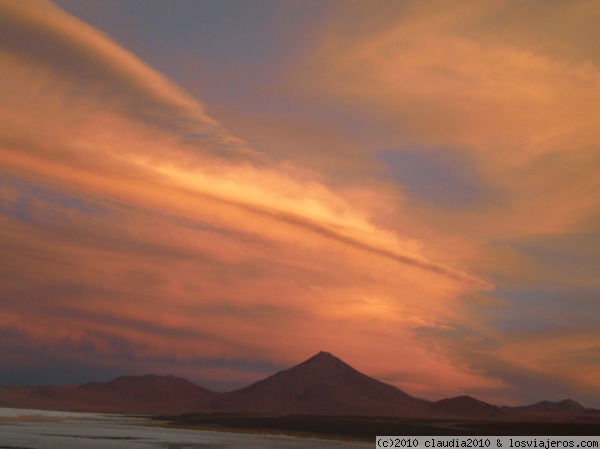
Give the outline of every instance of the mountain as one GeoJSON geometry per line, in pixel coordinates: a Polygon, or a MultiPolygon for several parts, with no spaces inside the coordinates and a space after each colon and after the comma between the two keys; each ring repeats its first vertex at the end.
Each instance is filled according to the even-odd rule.
{"type": "Polygon", "coordinates": [[[224,412],[331,415],[379,416],[420,416],[428,414],[428,402],[411,396],[394,387],[362,374],[341,360],[327,352],[321,352],[300,364],[239,390],[223,394],[205,408],[207,412],[224,412]]]}
{"type": "Polygon", "coordinates": [[[110,412],[121,413],[182,413],[195,411],[198,401],[206,401],[218,394],[184,379],[171,376],[145,375],[147,376],[126,376],[118,378],[106,383],[94,382],[81,385],[57,387],[53,386],[29,387],[16,386],[0,387],[0,400],[10,407],[78,411],[110,412]]]}
{"type": "Polygon", "coordinates": [[[514,410],[529,412],[554,413],[583,413],[587,411],[587,409],[577,402],[570,399],[566,399],[558,402],[542,401],[529,406],[513,407],[514,410]]]}
{"type": "Polygon", "coordinates": [[[172,376],[144,375],[146,376],[125,376],[117,378],[106,383],[94,382],[88,383],[77,387],[78,390],[114,398],[115,400],[126,401],[133,403],[163,402],[166,401],[177,401],[193,399],[202,400],[215,395],[216,393],[195,384],[185,379],[172,376]]]}
{"type": "Polygon", "coordinates": [[[215,413],[229,414],[234,413],[277,415],[322,415],[440,419],[497,419],[517,421],[545,421],[578,420],[585,414],[585,419],[595,419],[596,413],[569,399],[558,402],[543,401],[533,405],[521,407],[498,407],[468,396],[462,396],[433,402],[413,397],[397,388],[361,373],[330,353],[320,353],[299,364],[241,389],[226,393],[216,393],[179,377],[151,375],[119,377],[108,382],[92,382],[80,385],[58,387],[54,386],[27,387],[23,386],[0,386],[0,406],[23,408],[78,411],[154,414],[215,413]]]}
{"type": "Polygon", "coordinates": [[[457,397],[448,399],[444,399],[433,403],[430,407],[434,414],[440,417],[456,417],[471,418],[469,417],[486,418],[499,417],[504,414],[500,408],[498,407],[476,399],[470,396],[459,396],[457,397]]]}

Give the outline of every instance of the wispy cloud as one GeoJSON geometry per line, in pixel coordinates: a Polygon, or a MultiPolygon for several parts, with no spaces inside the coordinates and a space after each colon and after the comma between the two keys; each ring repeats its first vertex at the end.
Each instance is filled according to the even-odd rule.
{"type": "MultiPolygon", "coordinates": [[[[401,151],[419,146],[421,151],[455,148],[472,155],[482,178],[505,194],[489,202],[499,210],[486,210],[484,225],[497,233],[558,233],[576,229],[596,214],[598,203],[597,152],[594,148],[600,118],[597,107],[600,78],[600,71],[592,61],[569,60],[504,41],[505,36],[492,28],[487,33],[481,29],[484,23],[509,12],[511,4],[492,2],[485,5],[466,3],[454,8],[435,2],[420,4],[413,2],[408,5],[387,5],[386,16],[359,34],[352,31],[356,19],[364,10],[348,7],[344,15],[334,18],[309,69],[315,75],[299,81],[320,92],[325,101],[348,108],[368,119],[374,118],[395,128],[395,148],[401,151]],[[540,220],[530,220],[532,213],[540,220]]],[[[553,6],[553,15],[574,13],[578,8],[571,4],[553,6]]],[[[581,1],[578,6],[592,13],[593,5],[581,1]]],[[[576,29],[578,21],[572,20],[569,26],[576,29]]],[[[527,13],[536,14],[537,8],[527,13]]]]}
{"type": "Polygon", "coordinates": [[[320,177],[287,163],[275,163],[230,134],[193,99],[96,30],[45,2],[2,2],[2,95],[0,143],[1,177],[0,254],[3,264],[0,324],[4,345],[35,354],[43,350],[56,354],[57,360],[76,359],[95,366],[109,359],[164,360],[167,367],[173,359],[183,364],[206,359],[250,359],[280,364],[294,362],[323,348],[360,361],[359,354],[370,353],[366,371],[384,372],[400,359],[414,360],[414,373],[436,367],[456,374],[440,381],[458,388],[482,377],[466,368],[458,368],[442,354],[419,345],[414,338],[415,328],[449,326],[461,317],[461,295],[490,288],[490,284],[464,267],[456,267],[425,254],[419,241],[378,225],[368,214],[327,186],[320,177]]]}
{"type": "MultiPolygon", "coordinates": [[[[589,356],[598,343],[597,335],[588,333],[588,317],[598,317],[598,307],[573,292],[586,291],[597,296],[597,282],[590,268],[598,265],[581,243],[597,248],[600,193],[598,138],[599,123],[600,59],[596,49],[589,46],[590,35],[596,35],[588,19],[600,15],[597,3],[584,1],[527,6],[518,2],[454,3],[426,2],[381,3],[377,13],[364,4],[343,4],[323,27],[321,41],[311,60],[291,77],[290,83],[300,95],[329,109],[369,122],[387,124],[388,137],[373,140],[360,156],[366,160],[383,159],[384,169],[376,176],[395,179],[397,194],[393,228],[407,230],[428,244],[428,250],[444,260],[473,267],[503,287],[491,298],[472,296],[462,321],[453,328],[467,330],[466,335],[435,333],[432,343],[444,338],[445,351],[456,361],[513,385],[515,397],[525,397],[526,383],[510,377],[499,361],[529,374],[523,377],[557,375],[540,391],[561,384],[560,392],[585,390],[591,399],[597,387],[563,367],[572,366],[569,349],[581,354],[582,371],[596,373],[599,367],[589,356]],[[528,288],[539,301],[533,309],[518,294],[528,288]],[[574,327],[566,335],[561,328],[560,316],[574,327]],[[550,341],[557,341],[557,354],[549,359],[550,341]],[[484,363],[474,362],[491,353],[495,358],[484,363]],[[506,321],[515,322],[511,330],[504,326],[506,321]],[[550,292],[559,299],[547,301],[550,292]],[[534,317],[543,325],[537,329],[534,317]]],[[[343,155],[342,146],[332,149],[343,155]]]]}
{"type": "Polygon", "coordinates": [[[0,2],[0,348],[0,363],[11,367],[13,379],[37,366],[52,373],[57,362],[87,375],[95,369],[112,373],[177,370],[199,381],[232,384],[256,379],[323,349],[333,352],[359,368],[419,395],[434,397],[471,393],[488,400],[517,403],[560,394],[597,402],[597,281],[600,192],[599,121],[600,55],[590,43],[598,29],[588,18],[600,15],[596,1],[526,5],[521,2],[430,2],[332,3],[325,8],[320,30],[309,30],[315,48],[277,72],[279,85],[252,91],[252,98],[282,96],[278,109],[211,105],[227,126],[212,118],[202,104],[99,31],[45,1],[0,2]],[[238,129],[247,141],[227,130],[238,129]]]}

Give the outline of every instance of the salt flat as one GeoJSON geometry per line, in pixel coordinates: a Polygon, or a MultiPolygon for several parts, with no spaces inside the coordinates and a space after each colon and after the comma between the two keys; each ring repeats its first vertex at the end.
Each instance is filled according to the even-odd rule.
{"type": "Polygon", "coordinates": [[[188,430],[157,427],[155,422],[145,418],[121,415],[63,412],[0,408],[0,449],[144,449],[156,448],[175,449],[231,449],[235,448],[254,449],[295,449],[306,448],[313,449],[346,448],[350,449],[373,448],[373,443],[302,438],[279,435],[250,434],[188,430]]]}

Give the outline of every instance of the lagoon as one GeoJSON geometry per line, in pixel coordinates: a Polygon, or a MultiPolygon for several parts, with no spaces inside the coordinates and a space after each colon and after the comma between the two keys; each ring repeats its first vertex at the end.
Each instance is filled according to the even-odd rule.
{"type": "Polygon", "coordinates": [[[253,449],[354,449],[373,448],[373,443],[264,434],[255,434],[177,429],[159,427],[156,422],[146,417],[123,415],[46,411],[6,408],[0,408],[0,449],[178,449],[232,449],[236,448],[253,449]]]}

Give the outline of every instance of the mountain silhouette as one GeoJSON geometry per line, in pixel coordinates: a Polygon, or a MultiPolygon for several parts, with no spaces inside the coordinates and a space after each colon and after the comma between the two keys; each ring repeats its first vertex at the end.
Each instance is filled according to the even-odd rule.
{"type": "Polygon", "coordinates": [[[584,413],[587,409],[577,402],[570,399],[566,399],[558,402],[542,401],[532,405],[527,406],[515,407],[515,410],[532,412],[567,413],[584,413]]]}
{"type": "Polygon", "coordinates": [[[498,407],[468,396],[461,396],[434,402],[414,397],[391,385],[382,382],[363,374],[328,352],[320,352],[304,362],[245,387],[228,393],[217,393],[178,377],[153,375],[119,377],[108,382],[92,382],[81,385],[28,387],[24,386],[0,386],[0,406],[53,410],[155,414],[215,413],[229,414],[234,413],[277,415],[321,415],[441,419],[486,419],[555,421],[565,419],[579,419],[584,413],[589,420],[595,412],[570,399],[557,402],[543,401],[532,405],[520,407],[498,407]]]}
{"type": "Polygon", "coordinates": [[[198,401],[206,400],[218,394],[184,379],[171,376],[146,375],[144,376],[128,376],[120,377],[105,383],[95,382],[72,386],[48,386],[34,387],[12,386],[0,387],[0,400],[10,407],[56,410],[127,413],[182,413],[195,411],[198,401]]]}
{"type": "Polygon", "coordinates": [[[78,390],[100,395],[111,397],[119,401],[142,402],[175,401],[194,399],[204,400],[215,395],[216,393],[193,383],[185,379],[172,376],[145,375],[143,376],[125,376],[114,379],[106,383],[94,382],[89,383],[79,386],[78,390]]]}
{"type": "Polygon", "coordinates": [[[441,417],[478,417],[482,418],[487,417],[497,417],[503,414],[500,408],[496,406],[476,399],[467,395],[453,398],[445,399],[432,403],[430,409],[437,415],[441,417]]]}
{"type": "Polygon", "coordinates": [[[317,355],[287,370],[278,373],[242,389],[221,395],[206,408],[210,411],[219,411],[253,413],[306,414],[376,416],[419,416],[427,413],[427,401],[415,398],[393,386],[384,383],[362,374],[341,360],[327,352],[319,352],[317,355]]]}

